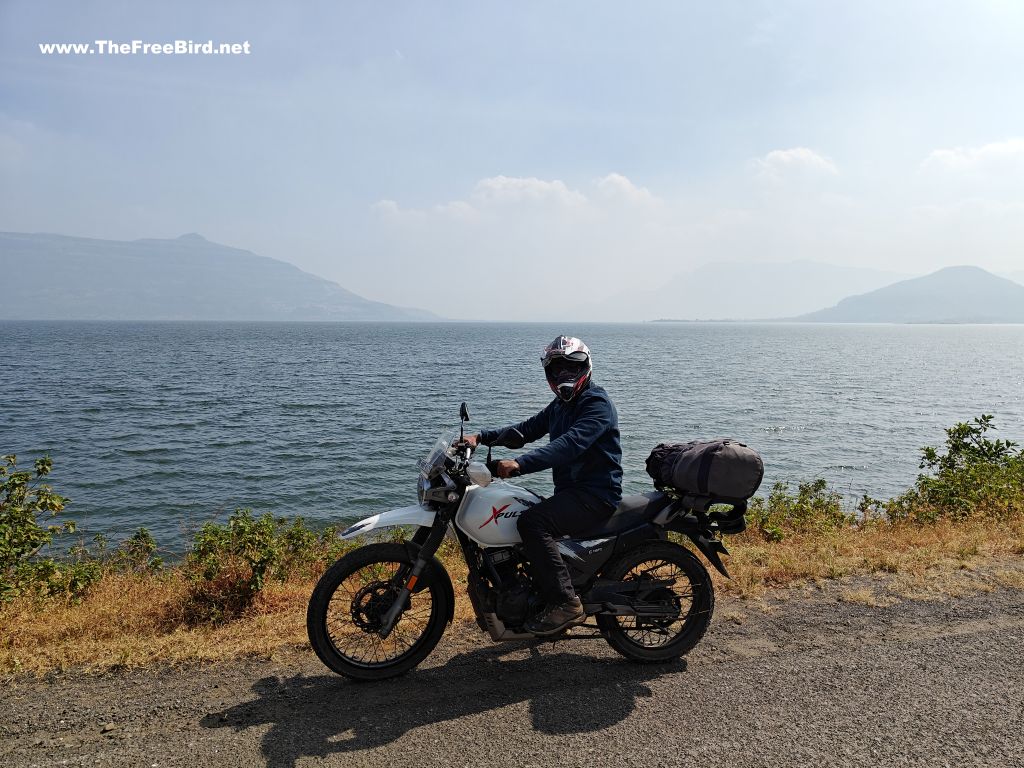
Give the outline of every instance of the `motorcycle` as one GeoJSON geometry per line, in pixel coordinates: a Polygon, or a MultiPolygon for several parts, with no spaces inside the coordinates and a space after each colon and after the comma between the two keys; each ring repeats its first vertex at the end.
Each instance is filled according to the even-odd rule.
{"type": "MultiPolygon", "coordinates": [[[[466,588],[478,626],[496,642],[538,639],[522,626],[542,606],[516,526],[517,517],[544,498],[528,489],[494,477],[490,446],[486,462],[473,461],[474,448],[462,442],[469,409],[462,403],[458,435],[442,436],[419,464],[418,503],[365,518],[343,531],[340,538],[349,539],[393,527],[415,527],[415,533],[408,541],[366,543],[343,556],[324,573],[312,592],[307,613],[307,630],[311,646],[322,662],[335,672],[357,680],[378,680],[400,675],[416,667],[432,651],[455,616],[453,583],[436,553],[446,535],[456,541],[467,566],[466,588]]],[[[729,578],[720,556],[728,553],[720,537],[744,530],[746,503],[718,504],[714,498],[681,494],[668,489],[624,497],[610,519],[583,536],[560,539],[558,545],[588,620],[543,641],[602,638],[622,656],[639,663],[668,661],[683,656],[694,647],[708,630],[714,607],[714,591],[709,572],[691,550],[669,539],[669,531],[685,535],[717,570],[729,578]]],[[[515,450],[526,444],[520,432],[507,428],[493,444],[515,450]]]]}

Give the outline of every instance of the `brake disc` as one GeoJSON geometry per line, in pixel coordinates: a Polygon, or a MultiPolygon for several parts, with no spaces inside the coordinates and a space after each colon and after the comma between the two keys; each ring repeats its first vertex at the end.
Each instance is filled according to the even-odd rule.
{"type": "Polygon", "coordinates": [[[394,586],[387,582],[377,581],[362,587],[353,597],[351,605],[351,614],[353,623],[365,632],[377,632],[383,624],[383,617],[392,604],[396,596],[394,586]]]}

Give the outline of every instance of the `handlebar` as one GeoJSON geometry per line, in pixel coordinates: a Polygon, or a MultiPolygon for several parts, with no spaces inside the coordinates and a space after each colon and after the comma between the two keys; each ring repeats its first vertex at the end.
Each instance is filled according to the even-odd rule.
{"type": "MultiPolygon", "coordinates": [[[[494,460],[485,463],[488,469],[494,477],[498,477],[497,466],[500,460],[494,460]]],[[[513,471],[510,477],[520,476],[521,472],[517,469],[518,470],[513,471]]]]}
{"type": "MultiPolygon", "coordinates": [[[[466,461],[469,461],[475,449],[475,448],[465,443],[456,443],[456,445],[461,446],[462,450],[460,453],[466,461]]],[[[500,460],[485,461],[485,465],[494,477],[498,477],[497,466],[500,460]]],[[[511,477],[520,476],[521,472],[517,469],[510,475],[511,477]]]]}

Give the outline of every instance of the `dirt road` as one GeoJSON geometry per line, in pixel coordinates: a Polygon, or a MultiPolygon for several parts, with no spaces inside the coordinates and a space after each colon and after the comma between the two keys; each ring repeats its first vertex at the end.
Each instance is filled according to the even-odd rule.
{"type": "Polygon", "coordinates": [[[948,601],[908,602],[882,608],[841,601],[838,586],[808,595],[756,604],[722,600],[708,636],[685,662],[666,666],[636,666],[621,660],[601,641],[498,647],[453,631],[420,670],[392,682],[356,685],[327,673],[310,653],[295,650],[276,661],[116,673],[98,677],[63,675],[47,681],[15,680],[0,690],[0,765],[301,766],[658,766],[1021,766],[1024,744],[1024,591],[1001,590],[948,601]]]}

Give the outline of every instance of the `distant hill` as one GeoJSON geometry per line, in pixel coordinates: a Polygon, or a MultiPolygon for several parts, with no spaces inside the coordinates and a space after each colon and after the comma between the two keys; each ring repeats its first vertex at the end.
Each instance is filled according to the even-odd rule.
{"type": "Polygon", "coordinates": [[[833,307],[803,315],[799,320],[821,322],[960,323],[1024,323],[1024,286],[971,265],[946,268],[925,276],[904,281],[867,293],[846,298],[833,307]]]}
{"type": "Polygon", "coordinates": [[[587,319],[635,320],[666,318],[682,320],[717,320],[760,319],[799,315],[838,301],[854,292],[866,292],[906,278],[908,274],[808,261],[762,263],[714,262],[660,281],[652,275],[652,290],[620,293],[587,309],[587,319]]]}
{"type": "Polygon", "coordinates": [[[211,242],[194,233],[170,240],[153,239],[114,241],[45,234],[0,233],[0,319],[190,320],[431,320],[440,318],[424,310],[402,308],[367,300],[329,281],[302,271],[291,264],[211,242]]]}
{"type": "Polygon", "coordinates": [[[1005,277],[1018,283],[1024,285],[1024,271],[1019,271],[1006,274],[1005,277]]]}

